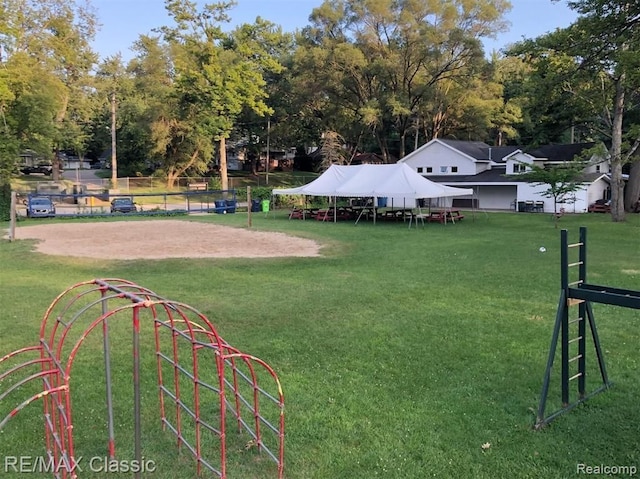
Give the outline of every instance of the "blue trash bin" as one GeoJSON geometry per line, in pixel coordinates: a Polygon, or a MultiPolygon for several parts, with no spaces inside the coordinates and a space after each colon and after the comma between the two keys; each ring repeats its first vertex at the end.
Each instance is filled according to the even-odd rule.
{"type": "Polygon", "coordinates": [[[260,212],[261,210],[261,200],[259,199],[252,199],[251,204],[251,212],[260,212]]]}
{"type": "Polygon", "coordinates": [[[228,213],[235,213],[236,211],[236,204],[237,204],[236,200],[227,200],[225,201],[226,211],[228,213]]]}
{"type": "Polygon", "coordinates": [[[383,208],[387,206],[387,198],[385,197],[378,197],[377,202],[377,207],[379,208],[383,208]]]}
{"type": "Polygon", "coordinates": [[[215,213],[220,214],[224,214],[227,212],[226,209],[226,204],[225,200],[216,200],[215,203],[215,213]]]}

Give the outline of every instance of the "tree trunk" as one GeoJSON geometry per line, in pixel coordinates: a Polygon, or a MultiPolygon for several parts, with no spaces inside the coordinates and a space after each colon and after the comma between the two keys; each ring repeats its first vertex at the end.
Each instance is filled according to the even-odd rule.
{"type": "Polygon", "coordinates": [[[227,167],[226,144],[226,139],[223,135],[220,139],[219,143],[220,153],[219,151],[220,159],[220,165],[219,165],[221,181],[221,189],[225,191],[229,189],[228,186],[228,172],[227,167]]]}
{"type": "MultiPolygon", "coordinates": [[[[67,113],[69,100],[68,87],[67,89],[67,93],[63,94],[61,107],[56,116],[56,124],[60,130],[61,129],[67,113]]],[[[60,180],[60,176],[61,164],[59,147],[56,141],[56,145],[54,155],[52,162],[52,181],[56,182],[60,180]]]]}
{"type": "Polygon", "coordinates": [[[630,173],[625,192],[625,210],[629,212],[633,212],[635,206],[638,201],[640,201],[640,158],[637,158],[631,165],[630,173]]]}
{"type": "Polygon", "coordinates": [[[380,134],[378,130],[377,130],[373,133],[375,133],[375,137],[378,144],[378,146],[381,152],[381,156],[383,157],[385,163],[389,163],[390,161],[389,157],[389,153],[386,142],[383,139],[380,134]]]}
{"type": "Polygon", "coordinates": [[[626,75],[622,74],[616,82],[616,93],[614,107],[612,127],[611,165],[611,214],[613,222],[620,222],[625,221],[624,196],[624,181],[622,177],[622,156],[621,152],[622,142],[622,128],[625,98],[625,89],[624,84],[626,75]]]}
{"type": "Polygon", "coordinates": [[[167,174],[167,189],[171,190],[174,188],[176,181],[179,176],[179,172],[176,170],[172,168],[171,167],[167,174]]]}
{"type": "Polygon", "coordinates": [[[59,148],[57,146],[54,153],[54,156],[52,162],[52,181],[56,182],[60,180],[61,161],[60,156],[59,148]]]}
{"type": "Polygon", "coordinates": [[[170,190],[174,188],[178,179],[185,174],[186,171],[194,165],[198,158],[199,154],[199,149],[196,148],[192,153],[188,162],[180,165],[181,166],[175,166],[169,167],[167,174],[167,188],[170,190]]]}

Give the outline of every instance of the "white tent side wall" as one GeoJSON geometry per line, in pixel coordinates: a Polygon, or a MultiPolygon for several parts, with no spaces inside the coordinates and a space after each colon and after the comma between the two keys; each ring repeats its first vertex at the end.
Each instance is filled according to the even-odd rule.
{"type": "Polygon", "coordinates": [[[383,165],[373,165],[369,164],[344,166],[333,165],[319,177],[315,180],[298,188],[280,189],[274,189],[272,194],[298,194],[314,196],[345,197],[361,197],[386,198],[388,207],[401,208],[416,208],[416,200],[427,198],[437,198],[473,195],[473,189],[451,187],[432,182],[416,172],[409,166],[403,163],[383,165]]]}

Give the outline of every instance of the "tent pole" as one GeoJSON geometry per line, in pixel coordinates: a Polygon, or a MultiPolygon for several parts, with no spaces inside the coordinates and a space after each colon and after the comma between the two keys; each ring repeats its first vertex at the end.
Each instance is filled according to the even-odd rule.
{"type": "Polygon", "coordinates": [[[474,189],[474,194],[472,197],[472,213],[473,221],[475,221],[475,213],[474,200],[473,202],[474,196],[478,201],[478,205],[479,203],[479,191],[480,187],[478,184],[477,189],[474,189]]]}
{"type": "Polygon", "coordinates": [[[472,195],[472,218],[475,223],[475,215],[476,209],[474,199],[477,200],[477,201],[479,205],[479,201],[477,193],[475,189],[474,188],[474,192],[472,195]]]}
{"type": "Polygon", "coordinates": [[[374,225],[376,224],[377,214],[377,197],[372,197],[373,207],[373,219],[374,225]]]}

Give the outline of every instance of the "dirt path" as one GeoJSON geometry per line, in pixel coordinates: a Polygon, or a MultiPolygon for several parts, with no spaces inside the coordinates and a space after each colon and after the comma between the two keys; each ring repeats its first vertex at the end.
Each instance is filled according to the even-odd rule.
{"type": "Polygon", "coordinates": [[[215,257],[220,258],[245,257],[249,258],[272,257],[307,257],[320,256],[320,245],[314,241],[291,236],[281,233],[261,232],[197,222],[174,220],[156,220],[152,221],[129,221],[102,223],[70,223],[27,226],[16,228],[16,239],[38,239],[36,250],[44,254],[105,259],[146,259],[215,257]]]}

